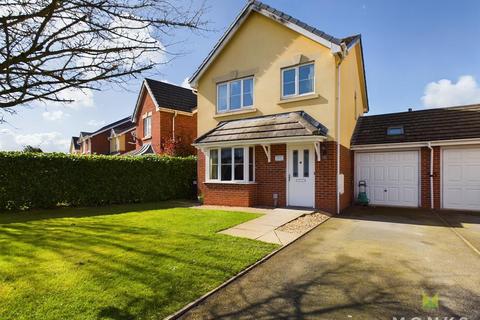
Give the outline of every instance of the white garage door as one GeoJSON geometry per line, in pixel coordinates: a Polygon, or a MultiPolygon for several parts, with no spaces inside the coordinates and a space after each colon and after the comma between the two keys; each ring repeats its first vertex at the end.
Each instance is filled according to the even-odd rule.
{"type": "Polygon", "coordinates": [[[443,207],[449,209],[480,210],[480,148],[468,148],[463,149],[443,149],[443,207]]]}
{"type": "Polygon", "coordinates": [[[356,165],[355,174],[355,179],[357,188],[359,180],[365,180],[367,184],[367,194],[371,204],[393,206],[418,207],[419,203],[419,155],[417,151],[400,151],[397,152],[356,153],[355,158],[356,165]]]}

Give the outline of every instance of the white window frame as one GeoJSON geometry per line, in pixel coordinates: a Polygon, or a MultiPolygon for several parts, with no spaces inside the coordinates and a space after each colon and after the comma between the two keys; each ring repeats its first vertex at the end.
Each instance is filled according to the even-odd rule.
{"type": "Polygon", "coordinates": [[[143,125],[143,131],[144,139],[149,138],[152,136],[152,115],[150,111],[149,113],[147,113],[142,117],[143,125]],[[148,126],[145,126],[145,123],[148,122],[148,126]],[[146,128],[148,129],[146,135],[146,128]]]}
{"type": "Polygon", "coordinates": [[[301,64],[291,67],[289,67],[281,69],[281,95],[282,99],[286,99],[294,97],[300,97],[315,94],[316,88],[316,80],[315,63],[313,62],[306,62],[308,63],[301,64]],[[299,68],[303,66],[307,66],[308,65],[313,65],[313,91],[305,93],[299,94],[299,81],[300,83],[299,74],[299,68]],[[295,93],[286,95],[284,93],[284,74],[286,71],[290,71],[291,70],[295,70],[295,93]]]}
{"type": "Polygon", "coordinates": [[[233,112],[236,112],[247,109],[253,109],[254,103],[254,95],[255,81],[253,76],[244,77],[224,82],[217,83],[216,102],[216,113],[221,114],[233,112]],[[240,92],[241,90],[240,99],[241,99],[240,104],[240,108],[232,110],[230,104],[230,87],[232,82],[240,81],[240,92]],[[249,80],[250,78],[252,81],[252,104],[248,106],[244,106],[244,85],[243,87],[244,80],[249,80]],[[227,84],[227,110],[219,110],[219,87],[227,84]]]}
{"type": "Polygon", "coordinates": [[[232,146],[234,147],[218,147],[206,149],[205,152],[206,160],[205,171],[206,183],[216,183],[239,184],[248,184],[255,183],[255,146],[232,146]],[[231,180],[221,180],[221,170],[222,166],[221,161],[221,149],[231,149],[232,158],[231,169],[232,175],[231,180]],[[235,176],[234,172],[235,168],[234,149],[243,149],[244,158],[243,161],[243,180],[235,180],[235,176]],[[217,150],[218,154],[217,175],[217,179],[210,179],[210,150],[217,150]],[[253,181],[249,180],[249,147],[253,147],[253,181]]]}

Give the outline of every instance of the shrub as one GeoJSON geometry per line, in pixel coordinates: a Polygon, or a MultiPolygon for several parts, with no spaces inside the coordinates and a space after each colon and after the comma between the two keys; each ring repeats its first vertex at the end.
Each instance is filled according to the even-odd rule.
{"type": "Polygon", "coordinates": [[[87,156],[76,155],[9,152],[0,152],[0,210],[11,210],[31,208],[45,208],[54,207],[60,204],[66,204],[74,206],[93,206],[124,203],[156,201],[173,199],[190,198],[194,196],[193,184],[196,174],[196,157],[145,156],[141,157],[87,156]]]}

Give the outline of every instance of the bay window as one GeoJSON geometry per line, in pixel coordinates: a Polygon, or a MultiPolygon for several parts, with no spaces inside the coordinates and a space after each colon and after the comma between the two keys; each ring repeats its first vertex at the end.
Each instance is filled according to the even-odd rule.
{"type": "Polygon", "coordinates": [[[254,147],[228,147],[226,148],[218,148],[210,149],[207,155],[208,155],[207,181],[230,182],[254,182],[254,147]]]}
{"type": "Polygon", "coordinates": [[[217,84],[217,113],[221,113],[233,111],[237,111],[246,108],[251,108],[253,105],[253,76],[248,78],[240,79],[222,83],[217,84]]]}
{"type": "Polygon", "coordinates": [[[282,97],[286,98],[314,93],[315,90],[314,85],[314,63],[309,63],[293,67],[282,69],[282,97]]]}

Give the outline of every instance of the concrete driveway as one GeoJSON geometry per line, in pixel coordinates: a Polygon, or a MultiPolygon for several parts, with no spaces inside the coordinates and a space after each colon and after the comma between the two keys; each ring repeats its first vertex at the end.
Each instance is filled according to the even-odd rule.
{"type": "MultiPolygon", "coordinates": [[[[185,315],[184,319],[394,319],[420,317],[424,319],[437,316],[470,319],[480,319],[480,255],[470,247],[436,214],[428,211],[384,208],[353,208],[346,213],[332,218],[261,265],[213,295],[185,315]],[[422,305],[422,294],[439,297],[439,309],[425,309],[422,305]]],[[[474,246],[480,245],[480,214],[463,214],[450,212],[440,215],[474,246]]]]}

